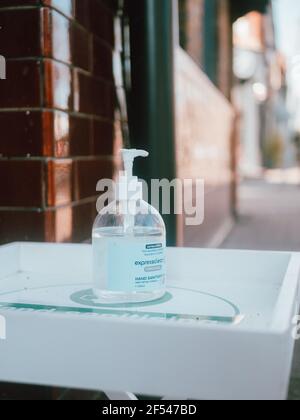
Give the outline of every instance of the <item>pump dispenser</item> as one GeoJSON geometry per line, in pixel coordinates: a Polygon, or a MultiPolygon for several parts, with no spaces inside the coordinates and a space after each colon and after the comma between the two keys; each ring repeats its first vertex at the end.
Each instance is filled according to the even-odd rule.
{"type": "Polygon", "coordinates": [[[116,200],[122,200],[137,201],[143,199],[142,183],[138,181],[137,177],[133,175],[133,167],[134,159],[138,157],[148,157],[149,153],[145,151],[133,149],[122,149],[121,152],[124,164],[125,171],[119,175],[119,180],[117,184],[116,193],[116,200]]]}
{"type": "Polygon", "coordinates": [[[166,293],[166,263],[165,259],[166,237],[165,225],[158,211],[143,200],[143,185],[133,173],[133,166],[135,158],[149,156],[148,152],[134,149],[123,149],[121,152],[124,164],[124,172],[120,172],[115,191],[115,200],[102,210],[96,218],[93,229],[93,261],[94,293],[99,303],[110,304],[139,303],[159,299],[166,293]]]}

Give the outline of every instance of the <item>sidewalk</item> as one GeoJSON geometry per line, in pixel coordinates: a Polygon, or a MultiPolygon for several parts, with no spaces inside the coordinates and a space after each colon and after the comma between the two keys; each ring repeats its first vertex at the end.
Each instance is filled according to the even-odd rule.
{"type": "MultiPolygon", "coordinates": [[[[229,236],[221,248],[230,249],[278,250],[285,251],[295,251],[300,252],[300,186],[294,185],[270,184],[264,181],[251,181],[243,184],[240,188],[239,218],[238,222],[229,236]]],[[[295,400],[300,400],[300,340],[296,345],[290,390],[290,399],[295,400]]]]}
{"type": "Polygon", "coordinates": [[[239,201],[239,221],[225,242],[223,243],[222,248],[230,249],[234,248],[245,249],[295,251],[300,251],[300,186],[294,185],[282,185],[270,184],[264,181],[249,181],[240,187],[239,201]]]}

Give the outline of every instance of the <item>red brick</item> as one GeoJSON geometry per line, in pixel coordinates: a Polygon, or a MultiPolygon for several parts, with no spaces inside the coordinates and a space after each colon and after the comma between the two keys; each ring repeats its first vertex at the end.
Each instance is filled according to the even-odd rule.
{"type": "Polygon", "coordinates": [[[87,156],[93,154],[93,149],[92,142],[93,138],[92,125],[92,120],[89,118],[73,116],[70,116],[69,146],[69,156],[87,156]]]}
{"type": "MultiPolygon", "coordinates": [[[[82,242],[91,238],[91,233],[96,211],[96,202],[92,202],[85,204],[80,204],[73,206],[68,206],[44,212],[40,212],[27,210],[21,211],[4,211],[0,210],[0,245],[17,241],[52,242],[82,242]]],[[[4,392],[11,394],[8,389],[3,390],[0,383],[0,391],[3,396],[4,392]]]]}
{"type": "Polygon", "coordinates": [[[0,8],[4,7],[8,7],[25,6],[32,6],[36,5],[37,7],[40,3],[40,0],[0,0],[0,8]]]}
{"type": "Polygon", "coordinates": [[[94,202],[85,204],[81,204],[73,207],[73,211],[72,238],[71,237],[72,242],[79,243],[91,239],[92,232],[92,228],[94,221],[95,217],[96,201],[94,202]]]}
{"type": "Polygon", "coordinates": [[[0,154],[5,157],[43,156],[42,116],[42,112],[21,112],[0,112],[1,139],[0,154]]]}
{"type": "Polygon", "coordinates": [[[114,141],[114,124],[106,121],[94,120],[93,123],[93,154],[98,156],[105,155],[113,155],[114,141]]]}
{"type": "Polygon", "coordinates": [[[91,71],[92,61],[92,42],[91,44],[92,39],[90,34],[77,25],[73,24],[71,28],[71,48],[72,64],[75,66],[88,71],[91,71]]]}
{"type": "MultiPolygon", "coordinates": [[[[49,120],[50,127],[45,129],[45,134],[50,133],[49,143],[51,141],[54,147],[54,156],[58,158],[63,158],[79,156],[88,156],[93,154],[92,141],[92,120],[87,117],[83,117],[69,114],[65,112],[56,111],[49,114],[50,122],[49,120]]],[[[53,152],[49,152],[46,156],[53,156],[53,152]]]]}
{"type": "Polygon", "coordinates": [[[40,207],[44,205],[43,186],[43,162],[30,160],[0,160],[0,179],[3,180],[0,197],[0,206],[5,207],[13,206],[16,207],[40,207]]]}
{"type": "Polygon", "coordinates": [[[41,92],[40,87],[41,65],[42,65],[40,61],[30,61],[23,60],[19,61],[7,61],[7,80],[0,80],[1,87],[0,104],[0,108],[24,108],[39,107],[41,104],[41,92]]]}
{"type": "Polygon", "coordinates": [[[112,121],[114,118],[114,89],[112,85],[103,81],[95,79],[87,75],[80,72],[75,72],[75,99],[74,110],[78,112],[104,117],[112,121]]]}
{"type": "Polygon", "coordinates": [[[108,83],[98,80],[92,79],[93,105],[93,114],[99,116],[103,117],[113,122],[114,117],[115,103],[115,91],[114,86],[108,83]]]}
{"type": "Polygon", "coordinates": [[[46,211],[45,235],[47,242],[70,242],[72,238],[73,224],[73,206],[68,206],[46,211]]]}
{"type": "Polygon", "coordinates": [[[53,210],[45,212],[45,237],[47,242],[76,242],[80,243],[91,238],[92,227],[95,218],[96,200],[94,202],[63,207],[53,210]]]}
{"type": "Polygon", "coordinates": [[[113,162],[109,157],[113,155],[115,97],[112,64],[112,52],[114,40],[113,23],[116,1],[96,0],[29,0],[25,3],[20,0],[0,1],[0,27],[2,15],[4,25],[2,54],[8,57],[17,58],[32,56],[41,57],[41,62],[36,59],[8,60],[6,81],[1,81],[0,120],[4,136],[1,144],[0,154],[13,159],[0,159],[0,177],[8,181],[4,186],[0,200],[0,224],[1,240],[11,241],[15,240],[80,241],[90,238],[92,225],[95,216],[96,184],[100,178],[112,178],[114,170],[113,162]],[[44,6],[30,9],[1,10],[1,6],[17,6],[26,4],[44,6]],[[18,159],[29,155],[33,157],[48,157],[52,160],[18,159]],[[9,37],[13,26],[12,42],[3,41],[9,37]],[[6,25],[13,17],[17,25],[6,25]],[[10,212],[6,211],[7,207],[19,208],[10,212]],[[15,108],[25,108],[16,112],[15,108]],[[41,211],[30,211],[35,208],[41,211]],[[85,200],[84,204],[78,200],[85,200]]]}
{"type": "Polygon", "coordinates": [[[74,111],[89,114],[93,114],[93,89],[92,85],[93,79],[89,76],[79,71],[75,70],[74,73],[74,111]]]}
{"type": "Polygon", "coordinates": [[[42,121],[43,127],[42,131],[43,143],[43,156],[52,156],[54,151],[54,126],[53,113],[48,111],[44,111],[42,115],[42,121]]]}
{"type": "Polygon", "coordinates": [[[73,181],[73,164],[72,160],[66,159],[61,160],[51,160],[47,165],[47,206],[52,207],[64,205],[71,203],[73,199],[73,193],[72,189],[73,181]]]}
{"type": "Polygon", "coordinates": [[[4,244],[19,241],[35,241],[40,242],[45,241],[45,232],[44,230],[45,214],[42,212],[26,210],[22,211],[8,210],[0,210],[0,244],[4,244]]]}
{"type": "Polygon", "coordinates": [[[71,63],[71,44],[70,25],[70,21],[65,17],[59,13],[49,8],[42,9],[44,24],[43,22],[44,40],[43,38],[44,46],[44,50],[43,52],[44,56],[62,61],[66,63],[71,63]]]}
{"type": "Polygon", "coordinates": [[[73,90],[72,73],[70,67],[64,64],[56,62],[57,61],[47,59],[44,63],[45,73],[44,100],[44,106],[48,108],[52,108],[71,111],[73,102],[73,90]]]}
{"type": "Polygon", "coordinates": [[[81,200],[86,198],[98,196],[97,195],[96,187],[99,180],[106,178],[111,179],[114,173],[113,162],[107,159],[98,159],[96,158],[92,160],[79,160],[74,162],[74,196],[75,200],[81,200]]]}
{"type": "Polygon", "coordinates": [[[109,9],[114,13],[118,10],[118,0],[98,0],[100,1],[109,9]]]}
{"type": "Polygon", "coordinates": [[[114,76],[113,75],[113,53],[111,48],[105,43],[97,38],[93,37],[93,73],[95,76],[103,78],[109,81],[113,81],[114,76]]]}
{"type": "Polygon", "coordinates": [[[114,45],[114,14],[103,2],[95,0],[91,0],[90,17],[91,31],[97,36],[112,46],[114,45]]]}
{"type": "Polygon", "coordinates": [[[77,21],[83,26],[87,29],[90,30],[91,24],[90,16],[90,12],[91,0],[86,1],[78,0],[74,0],[75,6],[74,4],[75,12],[75,20],[77,21]]]}
{"type": "Polygon", "coordinates": [[[77,156],[88,156],[93,154],[93,130],[91,118],[73,115],[60,111],[52,111],[54,112],[45,111],[43,114],[43,144],[44,156],[61,158],[65,158],[77,156]]]}
{"type": "Polygon", "coordinates": [[[56,59],[65,63],[70,64],[88,71],[91,69],[91,38],[88,32],[56,11],[48,8],[43,9],[44,27],[44,31],[47,35],[44,40],[44,55],[47,57],[56,59]]]}
{"type": "Polygon", "coordinates": [[[202,32],[203,34],[204,14],[204,0],[179,0],[180,14],[180,26],[181,44],[187,52],[199,65],[202,64],[203,48],[203,39],[202,32]]]}
{"type": "MultiPolygon", "coordinates": [[[[73,17],[75,12],[74,5],[74,0],[42,0],[42,2],[45,6],[49,6],[58,10],[62,13],[69,17],[73,17]]],[[[84,2],[87,0],[80,0],[84,2]]]]}
{"type": "Polygon", "coordinates": [[[11,58],[30,57],[39,57],[41,54],[41,45],[40,34],[41,18],[40,11],[37,7],[36,9],[22,9],[0,10],[0,50],[2,55],[4,55],[7,59],[11,58]]]}
{"type": "Polygon", "coordinates": [[[52,207],[70,204],[71,202],[93,197],[97,195],[96,186],[98,181],[103,178],[113,178],[113,163],[109,160],[99,159],[95,159],[83,160],[84,159],[76,160],[69,159],[57,160],[51,160],[47,165],[48,180],[47,183],[47,206],[52,207]]]}

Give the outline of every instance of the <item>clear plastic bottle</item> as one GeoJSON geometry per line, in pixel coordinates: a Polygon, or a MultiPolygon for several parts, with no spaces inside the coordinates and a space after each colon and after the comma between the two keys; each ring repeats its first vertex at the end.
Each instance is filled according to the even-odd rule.
{"type": "Polygon", "coordinates": [[[100,303],[110,304],[123,303],[134,303],[150,301],[161,298],[166,293],[166,263],[165,259],[166,237],[165,225],[161,216],[157,210],[141,199],[142,193],[141,185],[131,173],[132,169],[133,159],[138,156],[145,156],[144,152],[133,150],[124,150],[123,155],[125,166],[125,175],[121,175],[116,194],[116,200],[98,214],[93,227],[93,255],[94,293],[100,303]],[[128,193],[130,182],[133,186],[131,190],[134,193],[128,193]]]}

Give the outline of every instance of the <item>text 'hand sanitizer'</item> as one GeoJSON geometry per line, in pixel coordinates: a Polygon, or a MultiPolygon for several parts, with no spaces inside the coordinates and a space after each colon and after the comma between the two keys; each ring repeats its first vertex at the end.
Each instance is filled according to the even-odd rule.
{"type": "Polygon", "coordinates": [[[135,303],[160,299],[166,292],[166,261],[165,257],[166,241],[166,232],[164,222],[158,211],[143,200],[142,184],[133,174],[133,163],[135,158],[148,156],[148,152],[132,149],[134,150],[122,150],[125,172],[121,171],[115,193],[115,200],[101,211],[95,221],[93,229],[93,258],[94,280],[94,292],[100,303],[135,303]]]}

